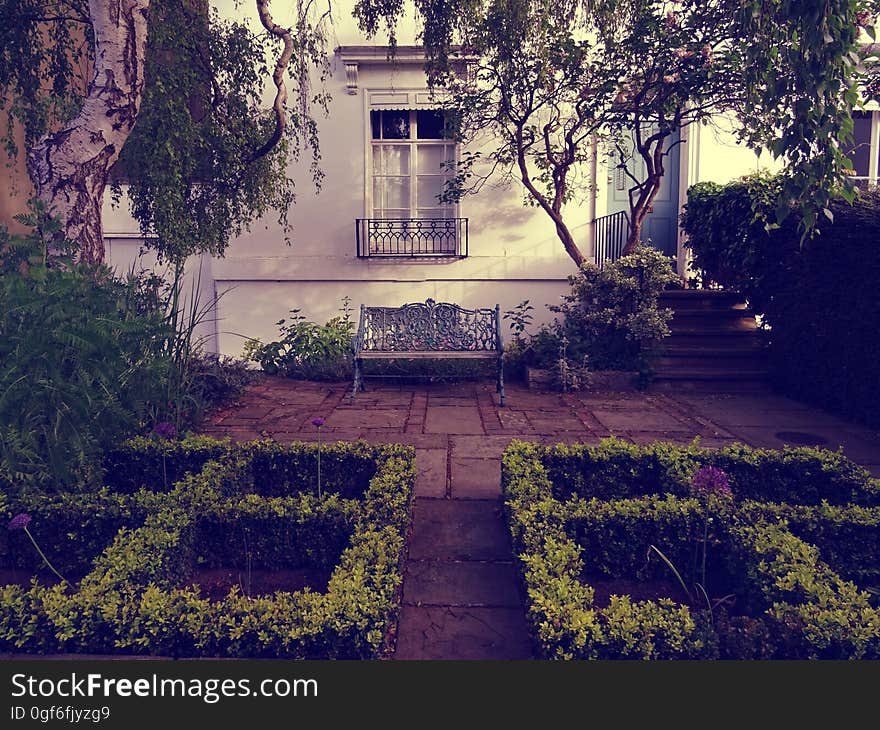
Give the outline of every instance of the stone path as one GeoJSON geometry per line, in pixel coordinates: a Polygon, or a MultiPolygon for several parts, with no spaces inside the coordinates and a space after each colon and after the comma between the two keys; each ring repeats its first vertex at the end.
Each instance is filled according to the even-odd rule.
{"type": "Polygon", "coordinates": [[[719,447],[738,441],[756,446],[778,448],[803,441],[835,449],[841,446],[845,453],[880,477],[880,434],[775,394],[683,395],[640,393],[539,393],[508,385],[507,407],[499,407],[492,383],[373,385],[352,402],[348,384],[321,384],[269,378],[250,388],[237,405],[215,415],[203,432],[243,440],[269,437],[279,441],[316,440],[317,432],[311,421],[319,415],[325,418],[323,440],[365,440],[375,443],[403,443],[415,446],[418,476],[396,657],[400,659],[520,659],[531,655],[523,607],[500,506],[500,455],[513,438],[549,443],[570,442],[594,443],[611,435],[640,444],[658,440],[688,443],[698,436],[704,446],[719,447]]]}

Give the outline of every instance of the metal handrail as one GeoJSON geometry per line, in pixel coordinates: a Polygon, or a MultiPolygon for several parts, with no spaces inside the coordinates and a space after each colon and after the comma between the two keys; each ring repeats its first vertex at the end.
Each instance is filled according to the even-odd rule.
{"type": "Polygon", "coordinates": [[[629,218],[625,210],[596,218],[593,222],[593,238],[595,261],[598,267],[602,268],[606,262],[616,261],[622,254],[629,232],[629,218]]]}

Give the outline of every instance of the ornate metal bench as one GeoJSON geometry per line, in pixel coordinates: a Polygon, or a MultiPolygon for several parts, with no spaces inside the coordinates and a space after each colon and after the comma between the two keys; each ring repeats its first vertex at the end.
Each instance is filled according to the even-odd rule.
{"type": "Polygon", "coordinates": [[[362,364],[364,359],[497,359],[497,389],[502,407],[505,400],[502,364],[503,346],[501,331],[500,306],[470,310],[451,303],[439,303],[429,298],[425,303],[412,303],[397,307],[367,307],[361,304],[358,331],[353,341],[354,363],[354,375],[353,396],[364,389],[362,364]]]}

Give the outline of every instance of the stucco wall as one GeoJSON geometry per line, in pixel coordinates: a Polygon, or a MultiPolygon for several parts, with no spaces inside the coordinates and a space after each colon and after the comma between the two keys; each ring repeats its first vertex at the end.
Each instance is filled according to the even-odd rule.
{"type": "MultiPolygon", "coordinates": [[[[526,298],[534,304],[536,325],[553,319],[545,305],[556,303],[567,288],[566,277],[576,269],[561,247],[549,218],[539,209],[523,206],[522,188],[517,182],[504,186],[490,184],[461,202],[458,215],[469,219],[469,257],[421,262],[357,259],[355,243],[355,220],[367,214],[365,189],[368,105],[365,99],[371,90],[410,90],[426,88],[423,72],[418,64],[359,63],[357,93],[348,93],[342,60],[334,55],[334,74],[326,85],[332,96],[329,117],[320,120],[321,166],[325,176],[321,192],[316,195],[305,164],[290,163],[289,174],[297,184],[298,200],[289,217],[293,227],[290,246],[274,216],[269,215],[231,243],[223,259],[201,258],[189,268],[200,268],[202,297],[220,296],[212,332],[205,325],[206,342],[228,354],[239,354],[245,337],[273,338],[278,334],[274,323],[292,308],[299,308],[307,318],[322,322],[337,314],[342,297],[349,296],[355,311],[360,304],[393,306],[430,297],[472,307],[500,305],[507,310],[526,298]]],[[[731,133],[702,128],[682,148],[688,156],[684,184],[707,179],[723,181],[754,170],[758,163],[752,152],[737,146],[731,133]]],[[[108,237],[110,262],[126,269],[138,254],[139,232],[124,203],[117,209],[105,206],[105,232],[108,237]]],[[[578,201],[565,211],[584,253],[590,255],[591,201],[578,201]]],[[[366,45],[350,14],[352,2],[337,4],[334,45],[366,45]]],[[[607,169],[599,163],[595,215],[602,215],[605,209],[607,169]]],[[[235,8],[230,0],[216,3],[224,15],[256,22],[248,7],[235,8]]],[[[401,45],[414,42],[413,24],[404,24],[398,39],[401,45]]],[[[279,8],[279,22],[286,22],[285,9],[279,8]]]]}
{"type": "MultiPolygon", "coordinates": [[[[327,85],[332,97],[329,117],[320,120],[321,167],[325,174],[321,192],[316,195],[305,164],[290,163],[289,174],[297,184],[298,200],[289,216],[293,227],[290,246],[275,217],[269,215],[231,243],[224,258],[202,262],[202,289],[218,293],[216,343],[222,353],[239,354],[245,337],[275,338],[275,322],[293,308],[300,308],[309,319],[322,322],[337,314],[342,297],[349,296],[356,311],[360,304],[393,306],[430,297],[468,307],[501,305],[505,310],[528,298],[535,307],[535,324],[553,319],[543,305],[557,302],[567,288],[566,277],[576,269],[563,250],[550,219],[539,209],[524,206],[520,184],[486,185],[479,194],[462,200],[458,216],[469,218],[469,256],[464,259],[441,259],[420,262],[356,258],[355,219],[365,216],[365,150],[369,120],[365,98],[370,89],[425,89],[425,76],[419,64],[361,63],[356,94],[347,93],[344,66],[334,55],[334,73],[327,85]],[[210,286],[203,280],[210,274],[210,286]]],[[[125,203],[114,209],[107,201],[104,222],[112,263],[125,269],[136,256],[139,243],[138,225],[129,217],[125,203]]],[[[367,43],[340,4],[335,42],[352,45],[367,43]]],[[[583,201],[567,211],[583,250],[588,254],[588,205],[583,201]]],[[[219,3],[225,14],[237,15],[231,3],[219,3]]],[[[405,28],[399,40],[402,44],[415,39],[405,28]]]]}

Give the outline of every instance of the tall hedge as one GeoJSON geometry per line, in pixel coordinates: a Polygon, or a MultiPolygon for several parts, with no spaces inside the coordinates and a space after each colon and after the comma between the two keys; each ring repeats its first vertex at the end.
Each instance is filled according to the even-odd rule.
{"type": "Polygon", "coordinates": [[[875,426],[880,425],[880,386],[877,379],[880,349],[880,190],[864,191],[852,205],[840,201],[830,207],[834,222],[824,221],[819,235],[802,243],[794,219],[768,231],[764,221],[776,220],[772,202],[783,179],[756,175],[722,186],[706,182],[690,187],[682,223],[702,281],[740,290],[767,325],[773,379],[781,391],[875,426]]]}

